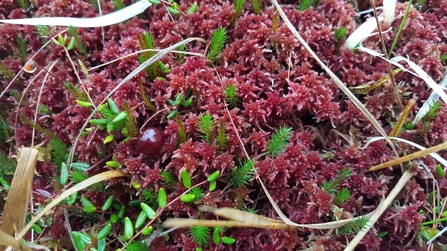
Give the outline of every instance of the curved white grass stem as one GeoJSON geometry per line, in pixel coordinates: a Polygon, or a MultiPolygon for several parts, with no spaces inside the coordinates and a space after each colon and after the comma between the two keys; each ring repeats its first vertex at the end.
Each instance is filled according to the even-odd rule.
{"type": "MultiPolygon", "coordinates": [[[[433,91],[429,97],[423,105],[419,110],[416,115],[414,120],[413,123],[414,124],[418,122],[427,115],[427,114],[432,106],[437,102],[439,98],[439,94],[435,91],[433,91]]],[[[439,88],[443,88],[447,86],[447,73],[439,84],[439,88]]]]}
{"type": "MultiPolygon", "coordinates": [[[[353,49],[358,45],[364,41],[362,40],[364,40],[370,36],[377,27],[377,23],[374,17],[368,19],[349,36],[346,40],[344,45],[343,46],[350,49],[353,49]]],[[[378,18],[379,22],[383,21],[384,18],[381,14],[378,18]]]]}
{"type": "Polygon", "coordinates": [[[59,17],[50,17],[34,18],[18,19],[0,20],[0,23],[16,24],[29,25],[40,25],[61,26],[90,27],[101,27],[111,25],[122,22],[144,12],[146,8],[150,7],[152,5],[149,1],[145,0],[141,0],[127,7],[115,12],[102,16],[91,18],[81,18],[59,17]]]}
{"type": "Polygon", "coordinates": [[[385,211],[394,200],[395,198],[406,184],[414,175],[414,173],[412,173],[407,170],[403,174],[395,186],[386,198],[386,199],[381,202],[376,210],[373,214],[364,228],[355,236],[344,250],[345,251],[352,251],[364,237],[374,225],[376,221],[380,218],[385,211]]]}

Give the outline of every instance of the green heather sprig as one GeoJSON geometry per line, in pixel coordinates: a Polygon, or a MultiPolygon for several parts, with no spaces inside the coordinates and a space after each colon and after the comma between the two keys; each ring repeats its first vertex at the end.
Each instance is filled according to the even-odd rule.
{"type": "Polygon", "coordinates": [[[237,94],[237,90],[234,84],[230,84],[225,88],[224,93],[226,97],[226,101],[228,105],[235,107],[239,101],[237,94]]]}
{"type": "Polygon", "coordinates": [[[338,190],[338,188],[345,180],[347,178],[351,175],[351,169],[343,168],[343,170],[339,171],[335,179],[331,180],[320,185],[320,187],[326,191],[330,194],[335,194],[338,190]]]}
{"type": "Polygon", "coordinates": [[[367,225],[369,219],[367,217],[363,216],[362,217],[358,217],[354,220],[339,228],[336,232],[339,235],[347,235],[359,232],[362,229],[367,225]]]}
{"type": "Polygon", "coordinates": [[[254,167],[255,161],[250,159],[251,160],[247,160],[240,165],[234,168],[230,175],[228,176],[227,181],[227,185],[230,187],[239,187],[243,186],[248,185],[248,183],[254,179],[255,172],[254,167]]]}
{"type": "Polygon", "coordinates": [[[261,15],[262,6],[260,0],[252,0],[252,4],[253,10],[255,13],[259,15],[260,13],[261,15]]]}
{"type": "Polygon", "coordinates": [[[203,247],[204,246],[207,244],[210,238],[210,230],[208,227],[202,226],[192,226],[189,232],[192,237],[193,237],[194,241],[198,243],[199,245],[203,247]]]}
{"type": "Polygon", "coordinates": [[[27,0],[18,0],[19,5],[24,11],[28,11],[28,9],[30,6],[29,1],[27,0]]]}
{"type": "Polygon", "coordinates": [[[202,114],[199,118],[198,125],[198,130],[201,134],[200,137],[206,141],[206,142],[211,144],[213,140],[213,137],[212,137],[214,126],[215,120],[212,116],[212,115],[208,113],[204,113],[206,114],[202,114]]]}
{"type": "MultiPolygon", "coordinates": [[[[155,49],[155,38],[149,33],[147,32],[140,36],[139,35],[139,40],[140,46],[142,50],[153,49],[155,49]]],[[[159,75],[160,71],[159,66],[159,62],[155,62],[144,69],[146,70],[147,76],[151,81],[155,79],[159,75]]],[[[154,56],[155,52],[151,51],[144,51],[139,57],[138,55],[138,60],[142,63],[146,61],[150,58],[154,56]]]]}
{"type": "Polygon", "coordinates": [[[25,39],[22,35],[19,35],[17,38],[18,49],[18,53],[22,63],[24,64],[26,61],[28,56],[27,47],[27,43],[25,39]]]}
{"type": "Polygon", "coordinates": [[[301,0],[300,3],[297,8],[298,8],[299,11],[304,11],[308,9],[312,6],[313,6],[316,1],[317,0],[301,0]]]}
{"type": "Polygon", "coordinates": [[[351,169],[344,168],[343,170],[339,171],[335,179],[329,181],[321,184],[320,188],[324,189],[329,195],[334,196],[334,197],[333,201],[334,205],[339,205],[351,198],[351,196],[350,191],[346,188],[341,188],[340,190],[340,187],[345,180],[351,175],[351,169]]]}
{"type": "Polygon", "coordinates": [[[334,36],[337,42],[340,42],[347,33],[347,28],[345,27],[341,27],[334,31],[334,36]]]}
{"type": "Polygon", "coordinates": [[[113,2],[113,3],[115,10],[120,10],[124,8],[124,5],[123,0],[112,0],[113,2]]]}
{"type": "Polygon", "coordinates": [[[227,33],[228,33],[227,29],[220,27],[212,33],[211,41],[207,57],[212,63],[215,63],[220,53],[221,53],[228,38],[227,33]]]}
{"type": "Polygon", "coordinates": [[[245,4],[245,0],[235,0],[234,5],[234,13],[230,21],[230,25],[231,27],[235,27],[236,22],[239,17],[241,14],[245,4]]]}
{"type": "Polygon", "coordinates": [[[292,128],[282,127],[280,127],[279,131],[275,132],[272,136],[271,140],[268,143],[267,150],[269,155],[273,158],[284,151],[285,150],[285,146],[289,144],[289,141],[292,135],[292,128]]]}
{"type": "Polygon", "coordinates": [[[74,39],[75,46],[80,54],[85,55],[87,54],[87,50],[85,45],[82,41],[80,37],[76,27],[72,26],[69,26],[68,28],[68,32],[72,37],[72,39],[74,39]]]}
{"type": "Polygon", "coordinates": [[[225,126],[225,122],[223,121],[219,123],[218,127],[218,131],[217,138],[216,137],[217,144],[219,148],[219,150],[223,150],[226,148],[228,140],[228,138],[226,134],[225,126]]]}

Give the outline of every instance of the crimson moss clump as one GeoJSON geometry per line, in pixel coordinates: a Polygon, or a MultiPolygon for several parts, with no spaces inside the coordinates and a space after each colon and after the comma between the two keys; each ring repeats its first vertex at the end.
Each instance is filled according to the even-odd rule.
{"type": "MultiPolygon", "coordinates": [[[[114,195],[114,206],[106,214],[117,214],[120,210],[133,221],[137,219],[142,201],[157,209],[159,202],[142,197],[165,188],[168,204],[159,218],[180,217],[210,219],[215,217],[198,209],[201,205],[255,210],[260,215],[278,218],[253,175],[236,186],[230,186],[228,180],[249,157],[279,208],[293,221],[302,224],[320,223],[361,216],[372,212],[395,185],[402,172],[394,169],[383,170],[376,173],[368,172],[369,167],[396,158],[393,149],[382,141],[373,142],[364,147],[369,138],[379,135],[369,121],[337,87],[279,18],[269,2],[263,2],[259,15],[247,2],[232,26],[235,13],[232,1],[201,1],[195,13],[173,15],[162,4],[150,6],[143,14],[119,24],[102,28],[76,28],[78,44],[66,54],[61,46],[51,43],[39,53],[38,48],[64,28],[0,25],[0,84],[4,89],[25,63],[21,59],[17,39],[22,36],[26,42],[26,59],[36,54],[35,61],[44,68],[55,63],[47,80],[44,73],[21,73],[0,101],[8,110],[0,112],[1,118],[15,133],[4,135],[10,148],[17,152],[19,146],[31,144],[32,128],[36,128],[35,139],[47,145],[55,137],[70,147],[78,134],[82,134],[75,150],[75,160],[89,165],[88,176],[113,168],[121,170],[127,177],[112,180],[109,185],[82,192],[99,209],[109,195],[114,195]],[[127,82],[111,96],[119,111],[127,111],[123,128],[107,128],[91,124],[84,131],[80,131],[92,110],[119,83],[142,63],[137,54],[97,68],[92,68],[143,49],[141,39],[150,33],[154,48],[163,49],[186,38],[197,37],[210,41],[220,27],[229,30],[221,52],[211,62],[207,57],[207,44],[193,42],[177,49],[182,52],[201,53],[204,57],[172,52],[155,63],[155,77],[143,71],[127,82]],[[202,193],[192,204],[177,200],[187,189],[181,182],[183,169],[190,175],[193,185],[201,184],[202,193]],[[281,127],[290,128],[290,136],[282,150],[273,156],[268,153],[270,139],[281,127]],[[211,117],[206,138],[200,125],[204,113],[211,117]],[[87,97],[71,92],[64,87],[65,82],[74,83],[87,97]],[[216,170],[221,174],[212,190],[206,181],[216,170]],[[136,137],[126,137],[126,129],[130,124],[142,132],[136,137]],[[80,95],[93,106],[79,106],[80,95]],[[84,72],[76,62],[81,62],[90,71],[84,72]],[[343,170],[350,170],[350,174],[339,178],[343,170]],[[337,182],[330,191],[327,187],[329,182],[337,182]],[[38,111],[38,121],[34,121],[34,111],[38,111]],[[40,105],[35,103],[41,91],[40,105]],[[76,66],[73,70],[69,56],[76,66]]],[[[350,50],[342,46],[346,38],[334,36],[339,29],[346,29],[348,35],[358,28],[364,16],[359,17],[352,1],[322,0],[302,11],[297,9],[298,2],[281,1],[285,14],[321,60],[350,88],[374,84],[389,75],[386,63],[381,59],[362,52],[350,50]]],[[[435,176],[439,189],[434,192],[432,175],[420,170],[359,245],[360,250],[417,249],[424,240],[422,223],[434,219],[429,194],[435,192],[447,197],[446,178],[435,176]]],[[[405,55],[424,69],[437,84],[445,76],[447,48],[447,2],[438,0],[427,1],[418,8],[411,7],[402,32],[393,51],[393,55],[405,55]]],[[[227,228],[224,233],[235,240],[235,244],[228,246],[210,241],[202,245],[203,250],[225,249],[238,250],[342,250],[356,232],[301,229],[293,231],[246,228],[227,228]]],[[[91,17],[98,15],[93,1],[70,0],[66,1],[33,1],[30,8],[23,11],[17,3],[0,4],[0,13],[7,18],[44,16],[91,17]]],[[[390,80],[357,96],[388,134],[396,122],[402,109],[390,80]]],[[[410,124],[418,109],[413,110],[398,136],[428,147],[447,141],[447,112],[443,103],[433,118],[410,124]]],[[[432,91],[422,80],[401,71],[395,77],[397,93],[405,106],[412,97],[420,108],[432,91]]],[[[38,167],[39,177],[34,189],[41,204],[61,190],[56,180],[62,170],[42,160],[38,167]]],[[[155,250],[193,250],[199,246],[188,231],[179,229],[153,240],[150,247],[155,250]]],[[[55,211],[47,234],[40,240],[44,245],[56,240],[60,243],[69,243],[64,220],[59,211],[55,211]]],[[[409,2],[400,1],[396,8],[396,19],[383,37],[387,49],[392,43],[409,2]]],[[[74,212],[69,223],[79,230],[85,227],[76,220],[83,215],[81,201],[66,207],[74,212]]],[[[374,35],[363,42],[363,46],[381,52],[378,35],[374,35]]],[[[430,157],[409,164],[435,170],[436,162],[430,157]]],[[[89,224],[105,224],[103,211],[92,214],[89,224]]],[[[101,7],[104,14],[116,11],[112,1],[103,1],[101,7]]],[[[412,146],[395,143],[400,155],[415,151],[412,146]]],[[[178,9],[185,13],[194,1],[178,0],[178,9]]],[[[108,242],[113,249],[121,248],[122,240],[111,238],[108,242]]],[[[114,236],[122,235],[123,225],[118,221],[114,236]]],[[[446,237],[440,237],[435,245],[446,244],[446,237]]],[[[160,223],[156,221],[152,224],[156,230],[160,223]]]]}

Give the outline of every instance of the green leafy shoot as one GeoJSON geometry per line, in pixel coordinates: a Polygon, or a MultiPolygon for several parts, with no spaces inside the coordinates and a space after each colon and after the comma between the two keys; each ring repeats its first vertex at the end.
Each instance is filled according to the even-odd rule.
{"type": "Polygon", "coordinates": [[[196,242],[201,246],[205,246],[208,242],[210,238],[209,232],[210,234],[210,230],[208,227],[202,226],[194,226],[190,229],[189,233],[193,238],[195,242],[196,242]]]}
{"type": "MultiPolygon", "coordinates": [[[[152,206],[156,204],[157,203],[158,195],[154,190],[150,189],[143,189],[141,192],[142,202],[146,203],[147,204],[152,206]]],[[[173,177],[172,177],[173,179],[175,178],[173,177]]],[[[165,172],[167,171],[162,171],[165,172]]],[[[169,172],[168,174],[170,175],[169,172]]]]}
{"type": "Polygon", "coordinates": [[[227,181],[228,186],[233,187],[239,187],[243,186],[248,185],[248,183],[254,179],[255,172],[254,167],[255,162],[252,160],[248,160],[243,163],[243,164],[238,166],[234,168],[230,175],[228,176],[227,181]]]}
{"type": "Polygon", "coordinates": [[[0,145],[4,145],[8,144],[6,142],[10,137],[12,133],[12,131],[9,125],[5,120],[1,119],[0,120],[0,145]]]}
{"type": "Polygon", "coordinates": [[[85,102],[90,102],[88,99],[87,95],[81,91],[78,87],[70,82],[69,83],[68,81],[64,83],[64,87],[73,95],[76,100],[79,100],[85,102]]]}
{"type": "Polygon", "coordinates": [[[18,53],[22,63],[25,64],[28,56],[27,47],[27,43],[25,38],[21,35],[20,34],[17,38],[18,49],[18,53]]]}
{"type": "Polygon", "coordinates": [[[198,6],[197,2],[194,2],[193,4],[188,10],[186,14],[188,15],[192,15],[193,14],[197,11],[198,7],[198,6]]]}
{"type": "Polygon", "coordinates": [[[88,177],[88,176],[85,172],[78,170],[71,172],[71,176],[73,180],[75,183],[79,183],[87,179],[88,177]]]}
{"type": "Polygon", "coordinates": [[[217,144],[219,148],[219,150],[222,150],[226,148],[228,140],[228,138],[225,131],[225,122],[223,121],[219,123],[218,128],[217,140],[217,144]]]}
{"type": "Polygon", "coordinates": [[[388,53],[388,57],[392,57],[393,54],[392,53],[395,47],[396,46],[401,33],[403,30],[406,23],[407,23],[406,20],[410,11],[413,6],[413,4],[408,4],[403,17],[402,16],[401,22],[397,31],[390,49],[389,49],[388,53]]]}
{"type": "Polygon", "coordinates": [[[47,39],[51,32],[50,26],[44,25],[37,25],[36,28],[39,35],[46,43],[47,39]]]}
{"type": "Polygon", "coordinates": [[[126,251],[135,251],[148,250],[148,245],[143,242],[143,240],[134,240],[127,244],[126,251]]]}
{"type": "Polygon", "coordinates": [[[359,217],[356,219],[339,228],[337,232],[338,235],[347,235],[359,232],[362,229],[367,225],[368,220],[369,219],[363,216],[364,217],[359,217]]]}
{"type": "Polygon", "coordinates": [[[338,172],[337,177],[335,177],[335,179],[321,184],[320,187],[321,188],[328,192],[328,194],[333,195],[334,195],[338,192],[338,188],[351,174],[351,169],[344,168],[344,169],[338,172]]]}
{"type": "Polygon", "coordinates": [[[49,107],[43,104],[40,104],[39,107],[39,111],[47,115],[51,115],[53,113],[49,108],[49,107]]]}
{"type": "Polygon", "coordinates": [[[162,183],[166,185],[167,187],[171,187],[177,182],[177,178],[175,178],[172,174],[165,170],[163,170],[160,175],[162,176],[162,183]]]}
{"type": "Polygon", "coordinates": [[[242,12],[243,9],[245,4],[245,0],[235,0],[234,7],[234,13],[230,21],[230,23],[231,27],[235,27],[236,22],[242,12]]]}
{"type": "Polygon", "coordinates": [[[183,123],[179,114],[178,113],[175,117],[175,120],[177,124],[178,130],[178,142],[179,144],[183,143],[187,141],[187,135],[185,125],[183,123]]]}
{"type": "Polygon", "coordinates": [[[254,11],[257,15],[261,14],[262,7],[261,4],[260,0],[252,0],[252,6],[254,11]]]}
{"type": "Polygon", "coordinates": [[[95,9],[98,10],[99,8],[98,1],[96,0],[90,0],[90,2],[95,9]]]}
{"type": "Polygon", "coordinates": [[[423,6],[424,5],[426,0],[417,0],[417,4],[421,6],[423,6]]]}
{"type": "Polygon", "coordinates": [[[195,188],[192,188],[190,192],[188,193],[193,195],[195,196],[194,198],[194,202],[198,202],[200,199],[204,197],[202,189],[198,187],[193,187],[195,188]]]}
{"type": "Polygon", "coordinates": [[[62,141],[57,138],[52,138],[49,144],[48,143],[48,147],[50,150],[53,162],[55,163],[58,168],[61,168],[62,162],[66,162],[68,155],[69,152],[67,147],[62,141]]]}
{"type": "Polygon", "coordinates": [[[155,107],[149,99],[147,98],[142,81],[139,79],[138,81],[140,94],[142,98],[148,109],[150,109],[154,114],[157,111],[155,107]]]}
{"type": "Polygon", "coordinates": [[[444,61],[447,60],[447,54],[443,54],[440,58],[440,61],[444,61]]]}
{"type": "Polygon", "coordinates": [[[125,102],[122,106],[126,114],[127,118],[124,122],[125,125],[122,131],[122,132],[126,137],[126,139],[129,139],[137,136],[139,131],[136,125],[136,120],[134,116],[132,115],[132,111],[131,107],[129,103],[125,102]]]}
{"type": "Polygon", "coordinates": [[[224,28],[220,27],[212,33],[211,41],[207,57],[213,64],[215,63],[219,55],[222,51],[228,37],[227,35],[228,31],[224,28]]]}
{"type": "Polygon", "coordinates": [[[284,151],[285,150],[285,146],[289,144],[289,141],[292,135],[292,128],[282,127],[280,127],[279,131],[275,132],[272,136],[271,140],[268,142],[267,149],[269,155],[273,158],[284,151]]]}
{"type": "Polygon", "coordinates": [[[308,9],[315,4],[315,0],[301,0],[300,5],[299,3],[298,10],[300,11],[304,11],[308,9]]]}
{"type": "Polygon", "coordinates": [[[25,11],[27,11],[30,6],[28,0],[18,0],[19,5],[21,8],[22,9],[25,11]]]}
{"type": "Polygon", "coordinates": [[[97,119],[90,119],[90,124],[98,126],[102,131],[105,127],[109,134],[104,141],[105,144],[115,139],[112,133],[114,131],[118,131],[122,133],[126,137],[125,141],[129,139],[136,136],[138,134],[138,130],[136,126],[136,122],[134,117],[133,117],[130,105],[128,103],[124,103],[123,106],[124,111],[120,111],[119,107],[115,103],[110,97],[107,104],[102,105],[97,109],[103,118],[97,119]]]}
{"type": "Polygon", "coordinates": [[[334,32],[334,36],[337,42],[340,42],[347,33],[347,28],[345,27],[341,27],[339,28],[334,32]]]}
{"type": "Polygon", "coordinates": [[[431,104],[429,110],[425,116],[424,116],[423,120],[426,121],[431,121],[437,116],[439,112],[439,108],[441,107],[441,101],[437,101],[431,104]]]}
{"type": "Polygon", "coordinates": [[[246,211],[252,214],[257,214],[259,210],[260,209],[256,209],[255,206],[250,206],[252,207],[247,207],[246,211]]]}
{"type": "Polygon", "coordinates": [[[349,199],[351,198],[351,196],[350,192],[347,188],[343,188],[337,192],[334,197],[333,202],[334,205],[339,205],[345,202],[349,199]]]}
{"type": "MultiPolygon", "coordinates": [[[[10,70],[2,60],[0,60],[0,76],[4,76],[2,77],[7,78],[11,79],[14,78],[15,74],[10,70]]],[[[20,93],[19,95],[19,100],[20,98],[20,93]]],[[[11,90],[11,92],[13,91],[15,90],[11,90]]],[[[2,90],[1,88],[0,90],[2,90]]]]}
{"type": "Polygon", "coordinates": [[[74,231],[73,232],[73,239],[76,250],[85,250],[91,243],[91,238],[86,234],[82,232],[74,231]]]}
{"type": "Polygon", "coordinates": [[[226,102],[231,106],[236,106],[239,101],[237,94],[237,92],[236,88],[234,84],[230,84],[225,88],[224,93],[226,97],[226,102]]]}
{"type": "Polygon", "coordinates": [[[72,26],[69,26],[68,28],[68,32],[72,37],[72,39],[75,39],[75,45],[77,49],[77,50],[80,54],[85,55],[87,54],[87,50],[85,45],[82,41],[80,37],[76,27],[72,26]]]}
{"type": "Polygon", "coordinates": [[[20,118],[23,123],[27,125],[44,134],[50,138],[56,138],[56,136],[52,131],[48,129],[43,127],[40,123],[35,123],[34,121],[27,117],[22,114],[20,114],[20,118]]]}
{"type": "Polygon", "coordinates": [[[11,177],[15,174],[14,173],[17,163],[14,161],[2,151],[0,151],[0,177],[5,178],[6,176],[11,177]]]}
{"type": "MultiPolygon", "coordinates": [[[[140,35],[138,39],[142,50],[153,49],[155,49],[155,40],[154,36],[147,32],[142,35],[140,35]]],[[[160,71],[158,67],[159,67],[159,63],[158,62],[154,62],[154,63],[145,68],[148,77],[151,81],[155,79],[159,75],[160,71]]],[[[138,58],[141,64],[142,63],[146,61],[155,55],[155,52],[151,51],[145,51],[145,52],[141,54],[138,58]]]]}
{"type": "Polygon", "coordinates": [[[215,122],[215,121],[211,114],[207,113],[204,114],[203,114],[199,117],[198,126],[198,130],[202,135],[199,136],[206,141],[206,142],[211,144],[213,139],[212,138],[213,131],[214,127],[213,126],[215,122]]]}
{"type": "Polygon", "coordinates": [[[122,0],[112,0],[113,2],[113,4],[115,8],[115,10],[120,10],[124,8],[124,5],[122,0]]]}

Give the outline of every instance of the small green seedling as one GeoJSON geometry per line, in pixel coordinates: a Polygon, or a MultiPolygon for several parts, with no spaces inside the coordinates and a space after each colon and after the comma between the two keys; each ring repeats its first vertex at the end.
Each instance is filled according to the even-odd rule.
{"type": "Polygon", "coordinates": [[[96,211],[96,207],[86,198],[87,197],[81,196],[81,201],[83,208],[82,210],[87,213],[92,213],[96,211]]]}
{"type": "Polygon", "coordinates": [[[111,230],[112,225],[110,224],[112,223],[108,223],[98,232],[97,237],[98,241],[99,240],[103,239],[108,236],[111,230]]]}
{"type": "Polygon", "coordinates": [[[181,201],[186,203],[193,202],[195,198],[195,195],[193,194],[185,194],[183,195],[182,195],[180,199],[181,201]]]}
{"type": "Polygon", "coordinates": [[[162,208],[166,207],[167,203],[167,198],[166,193],[164,188],[160,188],[158,193],[158,197],[159,207],[162,208]]]}
{"type": "Polygon", "coordinates": [[[181,179],[183,184],[185,188],[190,188],[192,184],[190,175],[189,174],[187,170],[186,169],[182,168],[180,172],[181,174],[181,179]]]}
{"type": "Polygon", "coordinates": [[[144,203],[140,203],[140,205],[142,209],[146,214],[149,219],[153,219],[155,217],[156,213],[150,206],[144,203]]]}
{"type": "Polygon", "coordinates": [[[113,202],[114,196],[112,195],[110,195],[102,207],[101,210],[104,211],[108,210],[111,206],[113,202]]]}
{"type": "Polygon", "coordinates": [[[132,223],[132,222],[129,217],[125,217],[124,222],[124,237],[127,239],[131,239],[134,234],[134,227],[132,223]]]}

